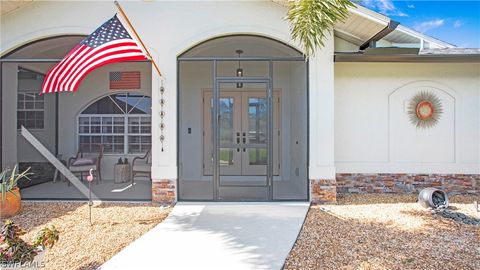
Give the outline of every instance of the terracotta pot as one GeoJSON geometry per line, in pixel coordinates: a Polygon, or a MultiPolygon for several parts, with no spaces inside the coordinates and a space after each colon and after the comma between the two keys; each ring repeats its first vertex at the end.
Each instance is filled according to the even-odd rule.
{"type": "Polygon", "coordinates": [[[21,208],[21,202],[20,191],[18,187],[15,187],[12,191],[12,192],[8,192],[6,193],[6,197],[5,201],[0,194],[0,213],[2,218],[7,218],[13,216],[19,212],[21,208]],[[11,194],[13,192],[15,195],[11,194]]]}

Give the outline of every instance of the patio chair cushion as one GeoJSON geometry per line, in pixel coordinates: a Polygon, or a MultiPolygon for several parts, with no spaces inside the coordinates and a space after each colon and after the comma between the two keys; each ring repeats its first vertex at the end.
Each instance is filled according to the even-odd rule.
{"type": "Polygon", "coordinates": [[[75,166],[75,167],[79,166],[83,166],[94,165],[96,164],[97,158],[91,157],[87,157],[83,158],[80,158],[74,161],[71,166],[75,166]]]}
{"type": "Polygon", "coordinates": [[[132,170],[136,172],[150,172],[151,170],[151,164],[139,164],[137,165],[138,164],[134,165],[132,170]]]}
{"type": "Polygon", "coordinates": [[[70,166],[69,169],[72,172],[87,172],[91,169],[95,171],[97,170],[96,165],[86,165],[84,166],[70,166]]]}

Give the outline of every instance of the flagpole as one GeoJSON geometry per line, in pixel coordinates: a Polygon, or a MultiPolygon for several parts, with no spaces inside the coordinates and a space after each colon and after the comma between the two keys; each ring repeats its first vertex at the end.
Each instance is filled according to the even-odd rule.
{"type": "Polygon", "coordinates": [[[138,34],[133,26],[125,13],[120,5],[118,1],[114,1],[114,3],[118,9],[122,16],[125,20],[129,27],[133,32],[133,33],[136,37],[136,38],[140,43],[145,51],[147,55],[150,59],[155,68],[158,73],[160,77],[164,77],[163,76],[160,70],[150,53],[138,34]]]}

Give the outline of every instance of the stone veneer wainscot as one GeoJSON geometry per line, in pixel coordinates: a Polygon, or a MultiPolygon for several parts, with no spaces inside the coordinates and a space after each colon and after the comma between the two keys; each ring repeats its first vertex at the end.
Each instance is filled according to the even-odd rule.
{"type": "Polygon", "coordinates": [[[416,193],[427,187],[435,187],[446,191],[450,195],[465,194],[480,195],[480,175],[476,174],[392,174],[388,173],[372,174],[348,173],[336,174],[337,193],[416,193]]]}
{"type": "Polygon", "coordinates": [[[336,175],[336,180],[310,180],[311,196],[312,203],[320,204],[327,203],[335,203],[338,194],[367,193],[379,193],[408,194],[417,193],[424,188],[429,187],[434,187],[444,190],[450,195],[455,195],[459,194],[468,195],[480,195],[480,175],[476,174],[395,174],[387,173],[373,174],[351,173],[342,173],[336,175]]]}
{"type": "Polygon", "coordinates": [[[161,179],[159,180],[153,180],[152,183],[152,202],[162,204],[173,204],[177,201],[176,180],[177,179],[161,179]]]}
{"type": "MultiPolygon", "coordinates": [[[[428,187],[435,187],[444,190],[450,195],[464,194],[476,195],[480,195],[480,175],[476,174],[393,174],[387,173],[373,174],[351,173],[342,173],[336,175],[336,179],[310,179],[310,200],[315,204],[335,203],[337,198],[337,194],[368,193],[385,193],[402,194],[417,193],[422,189],[428,187]]],[[[163,179],[152,181],[152,201],[156,203],[167,204],[174,204],[177,200],[176,183],[176,179],[163,179]]]]}

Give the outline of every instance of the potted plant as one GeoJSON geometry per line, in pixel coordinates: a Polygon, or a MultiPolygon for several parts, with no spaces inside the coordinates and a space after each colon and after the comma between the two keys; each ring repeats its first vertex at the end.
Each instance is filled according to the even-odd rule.
{"type": "Polygon", "coordinates": [[[30,179],[28,178],[30,167],[21,173],[16,173],[17,166],[15,166],[13,170],[6,169],[0,173],[0,214],[2,218],[10,217],[14,215],[20,211],[21,207],[21,200],[20,191],[17,185],[18,180],[25,178],[30,179]]]}
{"type": "Polygon", "coordinates": [[[41,230],[37,235],[32,244],[30,244],[21,239],[20,236],[25,234],[25,231],[15,224],[10,220],[6,220],[0,232],[0,266],[4,269],[16,269],[20,267],[23,269],[36,269],[40,267],[45,267],[43,259],[46,248],[51,248],[58,241],[59,233],[55,227],[50,228],[46,227],[41,230]]]}

